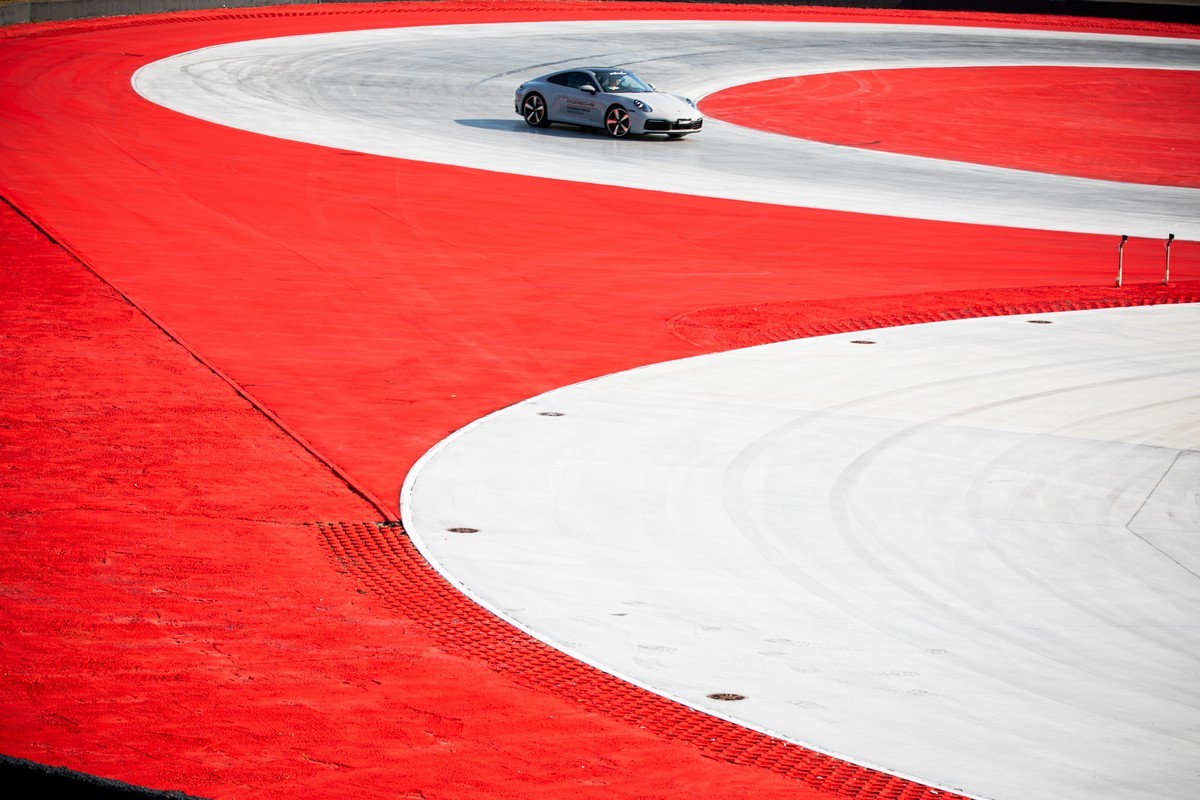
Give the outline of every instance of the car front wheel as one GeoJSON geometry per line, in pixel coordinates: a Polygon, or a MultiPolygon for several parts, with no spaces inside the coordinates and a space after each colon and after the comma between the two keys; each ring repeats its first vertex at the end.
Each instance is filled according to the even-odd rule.
{"type": "Polygon", "coordinates": [[[522,106],[522,115],[529,126],[539,128],[547,127],[550,123],[547,113],[545,101],[539,94],[531,93],[524,98],[522,106]]]}
{"type": "Polygon", "coordinates": [[[625,109],[619,106],[613,106],[607,111],[605,119],[605,127],[610,136],[617,138],[625,138],[630,132],[632,123],[628,113],[625,109]]]}

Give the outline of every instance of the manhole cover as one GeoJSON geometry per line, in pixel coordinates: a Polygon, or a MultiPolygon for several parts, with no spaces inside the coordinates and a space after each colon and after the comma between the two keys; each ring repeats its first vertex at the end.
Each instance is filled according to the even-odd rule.
{"type": "Polygon", "coordinates": [[[447,529],[449,532],[458,533],[474,533],[479,532],[479,529],[471,527],[452,527],[447,529]]]}
{"type": "Polygon", "coordinates": [[[708,698],[716,700],[727,701],[737,701],[745,699],[745,696],[737,693],[721,692],[708,694],[708,698]]]}

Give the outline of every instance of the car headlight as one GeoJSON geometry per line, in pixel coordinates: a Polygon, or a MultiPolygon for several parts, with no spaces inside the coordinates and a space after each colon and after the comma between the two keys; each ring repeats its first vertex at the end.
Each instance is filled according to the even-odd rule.
{"type": "Polygon", "coordinates": [[[652,112],[653,109],[647,104],[640,100],[634,99],[633,103],[639,111],[648,112],[652,112]]]}

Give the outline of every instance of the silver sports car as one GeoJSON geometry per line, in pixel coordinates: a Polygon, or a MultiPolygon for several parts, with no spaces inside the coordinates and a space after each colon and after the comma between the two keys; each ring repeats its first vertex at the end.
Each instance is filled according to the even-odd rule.
{"type": "Polygon", "coordinates": [[[627,70],[615,68],[576,68],[546,75],[526,82],[516,89],[515,109],[530,126],[541,128],[556,123],[598,128],[617,138],[641,134],[662,133],[675,139],[702,129],[703,118],[692,99],[657,91],[627,70]]]}

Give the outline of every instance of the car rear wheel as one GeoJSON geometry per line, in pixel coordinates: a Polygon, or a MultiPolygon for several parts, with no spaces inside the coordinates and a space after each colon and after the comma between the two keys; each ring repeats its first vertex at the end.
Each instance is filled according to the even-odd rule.
{"type": "Polygon", "coordinates": [[[522,115],[529,126],[539,128],[547,127],[550,123],[547,113],[545,101],[540,94],[530,92],[524,99],[522,106],[522,115]]]}
{"type": "Polygon", "coordinates": [[[630,133],[632,122],[627,111],[620,106],[612,106],[607,112],[605,118],[605,127],[610,136],[617,138],[624,138],[630,133]]]}

